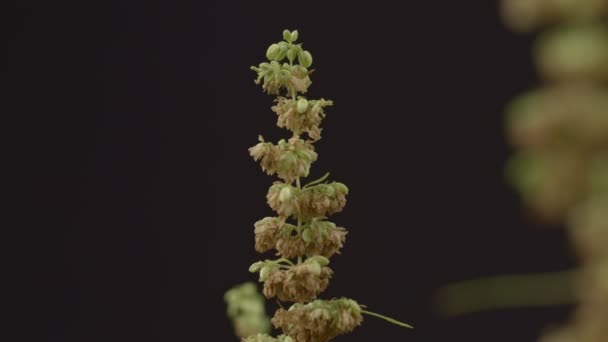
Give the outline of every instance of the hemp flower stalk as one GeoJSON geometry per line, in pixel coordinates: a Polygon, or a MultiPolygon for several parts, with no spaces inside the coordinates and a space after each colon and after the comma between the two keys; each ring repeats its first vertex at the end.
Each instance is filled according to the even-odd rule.
{"type": "Polygon", "coordinates": [[[259,162],[263,171],[279,178],[269,189],[266,197],[268,205],[276,212],[276,216],[263,218],[255,223],[255,250],[261,253],[276,249],[277,259],[254,262],[248,271],[259,274],[259,281],[264,283],[263,292],[267,299],[276,298],[282,302],[294,302],[289,309],[280,308],[271,320],[274,326],[281,329],[283,334],[275,338],[263,333],[252,334],[242,340],[248,342],[326,342],[341,334],[349,333],[363,321],[362,314],[368,314],[405,327],[412,328],[405,324],[375,313],[363,310],[361,305],[351,299],[343,298],[320,301],[319,296],[328,286],[334,272],[329,266],[330,258],[339,253],[345,242],[347,230],[326,219],[331,215],[343,210],[349,190],[345,184],[338,182],[327,182],[329,172],[319,179],[302,184],[302,179],[309,176],[311,164],[319,158],[313,144],[321,138],[321,122],[326,116],[325,109],[333,105],[333,101],[322,99],[309,99],[304,96],[312,82],[310,78],[313,57],[309,51],[304,50],[301,43],[296,43],[299,31],[284,30],[282,41],[271,45],[266,52],[267,61],[252,68],[257,74],[256,84],[261,84],[264,91],[270,95],[276,95],[275,104],[271,109],[277,116],[277,125],[292,132],[292,136],[272,144],[259,135],[259,143],[249,149],[250,155],[259,162]]]}

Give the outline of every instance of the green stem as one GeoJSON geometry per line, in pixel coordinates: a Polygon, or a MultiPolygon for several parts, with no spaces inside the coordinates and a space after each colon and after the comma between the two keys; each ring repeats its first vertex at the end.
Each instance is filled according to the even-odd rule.
{"type": "Polygon", "coordinates": [[[313,185],[315,185],[322,182],[326,180],[330,174],[328,171],[325,175],[318,179],[304,185],[303,189],[305,189],[313,185]]]}
{"type": "MultiPolygon", "coordinates": [[[[297,220],[297,229],[298,235],[301,235],[302,227],[301,228],[302,220],[299,214],[297,220]]],[[[297,177],[296,180],[296,184],[298,189],[301,190],[302,188],[301,189],[300,177],[297,177]]],[[[298,256],[298,264],[301,264],[302,260],[302,256],[298,256]]]]}
{"type": "Polygon", "coordinates": [[[276,263],[285,262],[292,266],[294,266],[294,263],[288,259],[284,258],[280,258],[275,261],[276,263]]]}
{"type": "Polygon", "coordinates": [[[396,320],[392,318],[376,313],[365,310],[361,310],[362,313],[379,318],[380,318],[389,322],[406,328],[413,329],[413,326],[407,324],[396,320]]]}

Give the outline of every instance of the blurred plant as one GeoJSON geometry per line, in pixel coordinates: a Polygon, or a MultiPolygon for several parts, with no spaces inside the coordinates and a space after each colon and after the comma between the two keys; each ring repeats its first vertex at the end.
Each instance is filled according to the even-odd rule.
{"type": "Polygon", "coordinates": [[[507,110],[507,125],[510,141],[519,149],[508,164],[508,176],[522,195],[524,202],[544,219],[553,222],[565,221],[581,261],[580,269],[576,273],[576,298],[579,304],[570,323],[542,338],[546,342],[608,342],[608,90],[606,86],[608,81],[608,0],[524,0],[529,4],[513,10],[523,4],[522,0],[504,0],[505,20],[514,29],[530,30],[553,24],[536,42],[535,59],[540,75],[548,84],[516,99],[507,110]]]}
{"type": "Polygon", "coordinates": [[[256,285],[250,281],[232,288],[226,292],[224,298],[227,304],[227,311],[228,317],[232,320],[234,329],[237,336],[245,338],[252,335],[269,333],[271,328],[270,321],[265,312],[265,301],[263,296],[259,293],[256,285]]]}
{"type": "MultiPolygon", "coordinates": [[[[517,149],[507,166],[507,176],[521,194],[525,205],[546,222],[556,223],[565,221],[582,264],[577,272],[527,277],[479,280],[447,287],[441,290],[438,297],[445,305],[452,299],[488,284],[496,285],[502,280],[503,290],[510,284],[548,284],[548,280],[565,280],[565,274],[576,279],[575,289],[578,306],[570,323],[542,338],[542,342],[608,342],[608,72],[608,0],[503,0],[503,12],[506,23],[514,30],[525,32],[550,26],[537,40],[535,48],[535,61],[541,77],[547,84],[515,99],[507,109],[507,130],[510,141],[517,149]]],[[[549,301],[518,297],[516,302],[522,305],[538,303],[560,303],[569,300],[569,291],[565,290],[543,297],[549,301]]],[[[500,302],[462,303],[452,300],[451,310],[455,312],[500,306],[500,302]]],[[[503,307],[514,303],[503,303],[503,307]]]]}
{"type": "Polygon", "coordinates": [[[313,144],[321,138],[320,124],[325,115],[325,108],[334,105],[332,101],[323,99],[313,100],[302,96],[311,84],[310,76],[313,57],[298,41],[298,31],[284,30],[283,41],[270,45],[265,54],[269,61],[252,68],[258,75],[256,82],[269,94],[278,95],[272,108],[278,117],[277,125],[294,133],[288,140],[282,139],[276,144],[265,141],[260,135],[258,144],[249,149],[250,154],[268,175],[277,175],[281,180],[274,183],[267,192],[267,203],[279,215],[275,217],[266,217],[255,223],[255,249],[261,253],[276,249],[278,258],[255,262],[250,267],[249,272],[259,273],[259,281],[264,283],[263,292],[268,299],[275,297],[280,301],[293,302],[289,309],[279,308],[272,319],[272,324],[283,331],[283,335],[274,338],[262,332],[246,336],[236,327],[237,335],[244,337],[243,341],[252,342],[326,342],[341,334],[349,333],[362,322],[365,313],[405,327],[412,328],[406,324],[378,314],[364,310],[364,306],[351,299],[344,298],[319,301],[318,297],[328,286],[333,273],[329,265],[331,257],[341,252],[348,231],[327,220],[328,216],[343,210],[349,190],[343,183],[326,181],[330,173],[301,186],[301,179],[309,175],[311,164],[318,158],[313,144]],[[286,96],[280,96],[284,90],[286,96]]]}

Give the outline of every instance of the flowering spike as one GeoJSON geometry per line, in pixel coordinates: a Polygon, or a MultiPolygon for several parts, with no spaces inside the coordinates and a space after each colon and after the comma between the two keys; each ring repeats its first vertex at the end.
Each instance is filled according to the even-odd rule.
{"type": "Polygon", "coordinates": [[[301,187],[301,179],[309,176],[311,164],[319,158],[313,144],[321,138],[320,124],[325,117],[325,108],[333,105],[333,101],[322,99],[308,99],[298,95],[306,92],[311,83],[309,68],[312,64],[312,55],[303,49],[301,43],[293,44],[298,38],[298,31],[284,30],[283,41],[269,45],[266,55],[270,62],[264,62],[251,69],[257,73],[256,84],[261,84],[264,92],[277,96],[272,111],[278,115],[277,125],[292,132],[291,138],[272,143],[259,136],[259,143],[249,149],[249,153],[268,175],[276,175],[282,180],[274,183],[269,189],[266,197],[268,205],[277,213],[277,217],[267,217],[255,223],[255,250],[262,253],[275,249],[280,259],[259,261],[250,266],[249,271],[258,274],[266,298],[277,298],[281,301],[295,303],[289,310],[279,309],[271,320],[275,327],[282,329],[284,334],[276,338],[263,334],[254,334],[242,340],[246,342],[326,342],[338,335],[350,332],[362,322],[362,309],[353,299],[318,300],[318,296],[325,291],[334,272],[329,266],[331,257],[340,253],[348,232],[325,218],[344,209],[349,189],[341,182],[326,182],[329,173],[301,187]],[[278,63],[286,57],[289,63],[278,63]]]}

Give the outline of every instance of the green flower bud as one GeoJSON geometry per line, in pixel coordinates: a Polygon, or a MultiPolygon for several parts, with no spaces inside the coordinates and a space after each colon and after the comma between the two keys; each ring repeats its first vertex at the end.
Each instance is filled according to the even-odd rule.
{"type": "Polygon", "coordinates": [[[355,314],[359,315],[361,312],[361,308],[359,304],[355,301],[351,299],[347,299],[346,301],[345,299],[345,304],[347,304],[355,314]]]}
{"type": "Polygon", "coordinates": [[[308,107],[308,102],[306,99],[302,98],[297,101],[297,112],[301,114],[307,111],[308,107]]]}
{"type": "Polygon", "coordinates": [[[307,51],[302,51],[298,54],[298,58],[299,64],[306,68],[310,67],[312,64],[313,58],[312,60],[312,55],[307,51]]]}
{"type": "Polygon", "coordinates": [[[291,35],[292,35],[290,31],[288,30],[284,30],[283,33],[283,39],[288,42],[292,42],[289,40],[291,39],[291,35]]]}
{"type": "Polygon", "coordinates": [[[335,195],[336,189],[330,185],[323,185],[319,187],[321,191],[325,194],[329,196],[333,196],[335,195]]]}
{"type": "Polygon", "coordinates": [[[269,266],[265,266],[261,268],[259,276],[259,281],[265,281],[268,277],[270,272],[270,268],[269,266]]]}
{"type": "Polygon", "coordinates": [[[335,189],[339,192],[343,194],[347,194],[349,193],[349,189],[347,188],[345,184],[338,182],[334,182],[333,185],[335,189]]]}
{"type": "Polygon", "coordinates": [[[263,261],[259,261],[254,263],[249,267],[249,272],[254,273],[259,271],[265,263],[263,261]]]}
{"type": "Polygon", "coordinates": [[[312,273],[315,275],[319,276],[321,273],[321,267],[319,263],[315,261],[313,261],[308,264],[311,266],[312,273]]]}
{"type": "Polygon", "coordinates": [[[279,56],[277,58],[278,62],[279,61],[283,60],[286,56],[289,49],[289,44],[285,42],[281,42],[277,44],[279,44],[280,50],[279,56]]]}
{"type": "Polygon", "coordinates": [[[294,42],[297,40],[298,36],[298,32],[297,30],[293,30],[295,31],[291,32],[290,36],[290,40],[289,41],[293,43],[294,42]]]}
{"type": "Polygon", "coordinates": [[[326,266],[330,263],[329,259],[323,256],[319,255],[311,257],[306,261],[311,260],[317,263],[322,266],[326,266]]]}
{"type": "Polygon", "coordinates": [[[285,202],[292,198],[292,191],[290,187],[291,186],[286,186],[282,188],[279,194],[279,201],[281,202],[285,202]]]}
{"type": "Polygon", "coordinates": [[[305,243],[308,244],[312,242],[311,232],[310,229],[304,229],[302,232],[302,238],[305,243]]]}
{"type": "Polygon", "coordinates": [[[274,60],[278,60],[278,58],[281,52],[281,47],[277,44],[272,44],[272,46],[271,44],[267,50],[266,55],[266,56],[268,59],[274,61],[274,60]]]}
{"type": "Polygon", "coordinates": [[[297,47],[293,46],[295,47],[291,47],[287,53],[287,57],[291,64],[296,59],[298,52],[298,51],[297,47]]]}

